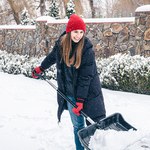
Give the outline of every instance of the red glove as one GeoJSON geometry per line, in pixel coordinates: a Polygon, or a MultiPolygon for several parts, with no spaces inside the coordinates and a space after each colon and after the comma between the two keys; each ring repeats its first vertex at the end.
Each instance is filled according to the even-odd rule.
{"type": "Polygon", "coordinates": [[[32,72],[32,77],[37,79],[39,77],[34,74],[40,74],[45,70],[43,68],[39,66],[39,67],[34,68],[34,70],[32,72]]]}
{"type": "Polygon", "coordinates": [[[77,114],[75,115],[80,116],[80,112],[83,108],[83,104],[84,100],[79,98],[77,98],[77,100],[76,104],[77,108],[74,107],[72,110],[74,114],[77,114]]]}

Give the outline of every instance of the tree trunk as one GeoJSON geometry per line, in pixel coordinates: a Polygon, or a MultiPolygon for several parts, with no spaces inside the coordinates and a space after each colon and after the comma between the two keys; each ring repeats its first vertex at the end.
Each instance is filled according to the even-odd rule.
{"type": "Polygon", "coordinates": [[[19,13],[18,8],[15,8],[18,6],[16,6],[14,1],[12,0],[7,0],[11,8],[13,13],[14,19],[18,25],[19,24],[21,23],[19,17],[19,13]]]}
{"type": "Polygon", "coordinates": [[[95,18],[95,13],[94,4],[93,0],[89,0],[92,12],[92,18],[95,18]]]}
{"type": "Polygon", "coordinates": [[[40,0],[40,4],[39,4],[41,16],[43,16],[46,10],[45,1],[46,0],[40,0]]]}

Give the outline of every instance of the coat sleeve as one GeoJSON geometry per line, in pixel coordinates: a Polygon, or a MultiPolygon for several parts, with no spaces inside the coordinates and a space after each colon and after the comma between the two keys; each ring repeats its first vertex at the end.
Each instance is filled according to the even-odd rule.
{"type": "Polygon", "coordinates": [[[77,84],[77,88],[76,97],[77,97],[85,99],[87,98],[90,85],[91,81],[95,74],[96,70],[95,56],[94,52],[92,48],[88,49],[90,50],[87,50],[86,54],[82,56],[81,65],[78,71],[77,83],[76,86],[77,84]]]}
{"type": "Polygon", "coordinates": [[[57,53],[56,55],[58,48],[58,42],[56,42],[55,45],[52,50],[43,61],[42,60],[41,66],[44,70],[49,68],[50,67],[54,64],[56,63],[56,57],[57,53]]]}

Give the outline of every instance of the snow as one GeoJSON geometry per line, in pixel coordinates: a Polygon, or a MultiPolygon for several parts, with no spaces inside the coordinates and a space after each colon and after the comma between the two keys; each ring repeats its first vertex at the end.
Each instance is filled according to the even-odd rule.
{"type": "MultiPolygon", "coordinates": [[[[129,22],[134,23],[135,19],[135,17],[123,17],[121,18],[83,18],[84,22],[88,24],[89,23],[114,23],[119,22],[117,23],[122,22],[129,22]]],[[[48,18],[47,17],[46,19],[45,16],[41,17],[38,19],[36,20],[38,21],[46,21],[47,19],[47,24],[66,24],[68,21],[68,19],[56,19],[56,20],[48,18]]]]}
{"type": "MultiPolygon", "coordinates": [[[[13,75],[5,73],[0,72],[0,89],[1,93],[0,106],[0,150],[51,150],[49,149],[57,150],[74,150],[75,148],[73,138],[73,130],[68,111],[65,111],[62,117],[61,123],[58,124],[57,119],[57,107],[56,92],[46,81],[29,78],[22,75],[13,75]]],[[[112,114],[118,112],[122,114],[125,120],[138,129],[137,131],[122,132],[110,131],[104,131],[96,130],[98,143],[94,142],[94,146],[100,145],[103,150],[113,150],[111,149],[119,150],[135,150],[150,149],[150,129],[149,131],[150,122],[149,118],[150,114],[150,96],[124,92],[113,91],[105,89],[101,89],[103,90],[107,113],[107,116],[112,114]]],[[[56,81],[52,80],[55,85],[56,81]]]]}
{"type": "MultiPolygon", "coordinates": [[[[89,147],[93,150],[99,150],[100,147],[103,150],[113,150],[111,149],[118,150],[122,150],[127,148],[128,147],[129,149],[130,143],[132,144],[139,139],[144,136],[148,134],[147,133],[142,131],[138,131],[137,133],[137,131],[129,130],[128,132],[120,131],[119,132],[114,130],[103,131],[101,130],[96,130],[95,135],[94,133],[94,137],[91,138],[90,145],[89,147]]],[[[150,144],[149,145],[150,147],[150,144]]]]}
{"type": "Polygon", "coordinates": [[[143,5],[145,6],[141,6],[136,9],[135,12],[149,12],[150,10],[150,5],[143,5]]]}
{"type": "MultiPolygon", "coordinates": [[[[129,22],[134,23],[135,19],[135,17],[123,17],[121,18],[83,18],[84,22],[88,24],[89,23],[114,23],[119,22],[117,23],[122,22],[129,22]]],[[[58,23],[62,24],[60,23],[65,24],[68,22],[68,19],[62,19],[52,20],[48,19],[47,22],[47,24],[60,24],[58,23]]],[[[43,18],[44,21],[46,19],[44,18],[43,18]]],[[[42,18],[40,19],[42,20],[42,18]]]]}
{"type": "Polygon", "coordinates": [[[55,18],[48,16],[41,16],[37,18],[36,20],[37,22],[40,21],[38,22],[43,21],[51,20],[54,21],[55,19],[55,18]]]}
{"type": "Polygon", "coordinates": [[[85,19],[85,23],[109,23],[122,22],[134,22],[135,21],[135,17],[123,17],[119,18],[94,18],[96,19],[90,18],[92,19],[88,18],[90,19],[85,19]]]}
{"type": "MultiPolygon", "coordinates": [[[[125,22],[134,23],[135,19],[135,17],[124,17],[120,18],[85,18],[87,19],[83,18],[83,19],[86,24],[91,23],[116,23],[125,22]]],[[[69,19],[56,19],[52,17],[48,16],[43,16],[39,17],[35,20],[38,22],[46,22],[46,24],[67,24],[68,20],[69,19]]],[[[27,29],[34,30],[36,29],[36,25],[0,25],[0,30],[7,29],[27,29]]]]}

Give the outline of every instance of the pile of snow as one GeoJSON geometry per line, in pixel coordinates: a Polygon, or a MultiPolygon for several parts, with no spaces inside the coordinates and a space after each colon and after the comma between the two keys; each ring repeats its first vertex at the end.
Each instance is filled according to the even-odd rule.
{"type": "MultiPolygon", "coordinates": [[[[133,145],[133,143],[137,142],[137,141],[146,136],[149,131],[137,131],[129,130],[128,132],[124,131],[118,131],[120,132],[113,130],[96,130],[95,134],[91,138],[89,145],[89,147],[93,150],[99,150],[101,148],[103,150],[123,150],[130,147],[130,145],[133,145]]],[[[149,146],[150,149],[150,144],[149,142],[146,146],[149,146]]],[[[149,135],[150,137],[150,132],[149,135]]],[[[150,142],[150,138],[149,141],[150,142]]]]}

